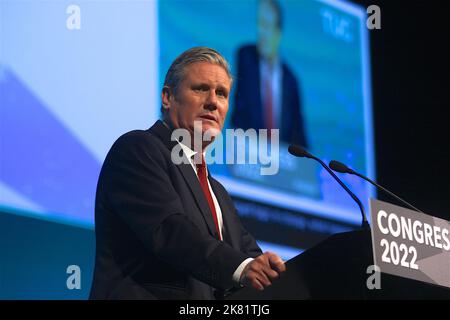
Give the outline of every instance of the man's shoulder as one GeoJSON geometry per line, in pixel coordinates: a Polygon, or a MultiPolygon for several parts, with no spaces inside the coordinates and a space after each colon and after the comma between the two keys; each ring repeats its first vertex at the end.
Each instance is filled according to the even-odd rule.
{"type": "Polygon", "coordinates": [[[257,53],[257,46],[253,44],[245,44],[241,46],[238,51],[241,52],[250,52],[257,53]]]}
{"type": "Polygon", "coordinates": [[[287,61],[283,61],[282,64],[282,70],[284,79],[289,83],[292,83],[296,85],[298,84],[298,80],[292,69],[290,67],[286,62],[287,61]]]}
{"type": "Polygon", "coordinates": [[[110,149],[106,158],[109,159],[124,158],[128,158],[136,156],[141,157],[150,157],[163,160],[166,147],[159,137],[150,129],[146,130],[132,130],[121,135],[113,144],[110,149]]]}
{"type": "Polygon", "coordinates": [[[120,148],[133,147],[141,145],[153,145],[157,144],[158,138],[148,129],[146,130],[133,130],[125,133],[120,136],[113,144],[112,149],[116,148],[120,148]]]}
{"type": "Polygon", "coordinates": [[[168,129],[165,128],[162,122],[158,120],[158,121],[149,128],[145,130],[133,130],[123,134],[116,140],[113,146],[123,147],[142,146],[148,145],[150,147],[164,148],[164,144],[163,139],[170,139],[170,133],[166,132],[168,129]]]}
{"type": "Polygon", "coordinates": [[[132,130],[125,133],[120,136],[117,140],[118,141],[131,141],[138,140],[153,139],[155,138],[153,134],[151,133],[150,129],[143,130],[139,129],[135,129],[137,130],[132,130]]]}
{"type": "Polygon", "coordinates": [[[257,48],[256,45],[249,44],[241,46],[238,50],[238,57],[241,59],[248,58],[253,57],[251,58],[256,58],[258,54],[257,48]]]}

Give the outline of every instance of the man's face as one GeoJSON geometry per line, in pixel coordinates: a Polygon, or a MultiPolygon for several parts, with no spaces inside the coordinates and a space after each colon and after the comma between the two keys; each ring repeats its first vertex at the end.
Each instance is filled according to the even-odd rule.
{"type": "Polygon", "coordinates": [[[178,86],[176,92],[171,88],[163,90],[162,97],[162,102],[168,110],[168,115],[173,127],[188,129],[192,136],[194,130],[194,121],[201,121],[202,125],[202,134],[209,130],[212,136],[216,136],[222,130],[228,109],[231,80],[225,70],[221,66],[207,62],[197,62],[190,65],[186,68],[184,78],[178,86]]]}

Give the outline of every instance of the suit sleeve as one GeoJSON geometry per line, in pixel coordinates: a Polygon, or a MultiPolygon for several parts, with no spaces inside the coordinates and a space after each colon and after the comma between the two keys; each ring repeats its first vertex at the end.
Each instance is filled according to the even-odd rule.
{"type": "Polygon", "coordinates": [[[263,253],[262,252],[256,241],[252,235],[246,230],[242,224],[241,223],[242,244],[244,252],[251,257],[255,258],[263,253]]]}
{"type": "Polygon", "coordinates": [[[146,137],[142,134],[135,133],[122,136],[113,146],[105,161],[99,181],[100,196],[109,207],[109,211],[121,217],[124,222],[139,238],[152,253],[165,262],[182,271],[189,273],[200,280],[220,289],[227,289],[233,285],[232,274],[241,262],[247,258],[246,254],[236,251],[229,246],[201,232],[195,224],[185,215],[182,203],[170,180],[167,161],[160,151],[161,147],[152,139],[146,137]]]}

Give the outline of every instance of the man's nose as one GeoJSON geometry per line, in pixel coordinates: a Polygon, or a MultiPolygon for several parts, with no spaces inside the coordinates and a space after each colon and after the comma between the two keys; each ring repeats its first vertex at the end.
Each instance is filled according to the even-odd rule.
{"type": "Polygon", "coordinates": [[[205,102],[205,109],[212,110],[214,110],[218,108],[218,100],[215,91],[211,90],[209,93],[205,102]]]}

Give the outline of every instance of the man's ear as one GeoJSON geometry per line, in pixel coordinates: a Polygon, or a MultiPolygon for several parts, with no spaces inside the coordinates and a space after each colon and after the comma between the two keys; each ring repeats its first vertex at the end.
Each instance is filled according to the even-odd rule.
{"type": "Polygon", "coordinates": [[[171,91],[170,87],[166,86],[164,86],[162,90],[161,101],[162,101],[162,105],[164,109],[169,109],[170,107],[170,103],[171,91]]]}

